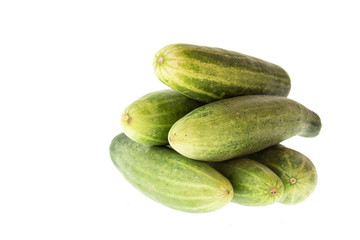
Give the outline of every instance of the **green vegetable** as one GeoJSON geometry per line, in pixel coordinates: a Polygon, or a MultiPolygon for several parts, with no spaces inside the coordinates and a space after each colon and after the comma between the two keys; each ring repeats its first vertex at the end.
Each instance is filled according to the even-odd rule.
{"type": "Polygon", "coordinates": [[[256,206],[262,206],[271,204],[277,201],[282,197],[284,189],[283,183],[277,175],[266,166],[250,159],[242,158],[213,163],[211,165],[226,177],[229,179],[234,189],[234,195],[232,202],[238,203],[243,205],[256,206]]]}
{"type": "Polygon", "coordinates": [[[209,103],[220,99],[233,97],[243,95],[271,95],[288,96],[291,86],[290,79],[285,70],[278,66],[260,59],[239,53],[218,48],[215,48],[185,44],[171,44],[159,50],[154,57],[153,66],[156,75],[163,83],[177,91],[189,97],[199,101],[209,103]]]}
{"type": "Polygon", "coordinates": [[[175,91],[169,89],[150,93],[140,98],[128,106],[124,111],[121,117],[121,126],[127,136],[136,142],[148,145],[164,145],[168,144],[168,133],[172,125],[179,119],[194,109],[202,105],[203,104],[187,97],[175,91]]]}
{"type": "Polygon", "coordinates": [[[205,163],[192,160],[185,157],[177,153],[173,150],[165,146],[148,146],[137,143],[128,138],[123,132],[114,138],[110,146],[110,153],[112,161],[125,178],[135,187],[147,196],[154,200],[174,209],[189,212],[210,212],[218,209],[230,202],[233,196],[233,188],[229,181],[217,171],[205,163]]]}
{"type": "Polygon", "coordinates": [[[292,100],[285,97],[260,95],[252,95],[250,96],[242,96],[229,99],[220,100],[200,107],[194,110],[176,122],[169,131],[169,142],[172,148],[181,154],[192,159],[207,161],[221,161],[233,158],[239,156],[259,151],[296,135],[307,137],[313,137],[319,134],[321,127],[321,123],[320,118],[316,114],[300,104],[292,100]]]}
{"type": "Polygon", "coordinates": [[[311,195],[315,188],[317,183],[317,172],[315,167],[311,160],[301,153],[283,146],[279,144],[268,148],[259,152],[251,154],[248,157],[257,161],[267,166],[280,177],[284,185],[284,192],[283,197],[278,201],[285,204],[296,204],[303,201],[311,195]]]}

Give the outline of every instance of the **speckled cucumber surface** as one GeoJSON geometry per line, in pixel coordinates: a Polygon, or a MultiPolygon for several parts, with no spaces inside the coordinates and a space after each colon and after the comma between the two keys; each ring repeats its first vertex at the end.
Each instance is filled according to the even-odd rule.
{"type": "Polygon", "coordinates": [[[260,95],[258,94],[287,96],[291,88],[291,84],[289,76],[285,70],[279,66],[260,59],[236,52],[218,48],[209,47],[186,44],[170,44],[159,50],[155,55],[153,62],[154,72],[159,79],[168,86],[181,93],[189,97],[205,103],[216,101],[220,99],[233,97],[243,95],[260,95]]]}
{"type": "Polygon", "coordinates": [[[171,89],[149,93],[130,104],[121,114],[121,126],[124,132],[113,138],[110,147],[110,155],[114,164],[128,182],[148,197],[170,208],[186,212],[198,213],[215,211],[232,201],[239,204],[250,206],[262,206],[280,202],[286,204],[295,204],[305,200],[313,191],[317,182],[317,173],[312,161],[300,153],[280,145],[281,142],[294,136],[314,137],[319,134],[322,126],[320,117],[314,112],[294,100],[287,98],[291,87],[290,77],[284,69],[277,65],[254,57],[225,49],[186,44],[170,44],[160,49],[153,58],[153,66],[156,76],[171,89]]]}
{"type": "Polygon", "coordinates": [[[125,178],[130,183],[140,191],[150,198],[171,208],[187,212],[192,212],[196,213],[205,212],[210,212],[218,209],[230,202],[233,196],[233,189],[231,183],[224,176],[204,162],[200,162],[189,159],[179,154],[173,150],[165,146],[147,146],[133,141],[122,133],[113,138],[110,147],[110,154],[112,161],[125,178]]]}
{"type": "Polygon", "coordinates": [[[221,161],[230,159],[239,156],[259,151],[296,135],[307,137],[313,137],[319,134],[321,127],[321,121],[318,115],[304,106],[295,101],[285,97],[261,95],[249,95],[220,100],[200,107],[194,110],[176,122],[169,131],[169,142],[172,148],[181,154],[192,159],[207,161],[221,161]]]}
{"type": "Polygon", "coordinates": [[[163,90],[150,93],[138,99],[128,106],[123,112],[121,118],[121,126],[126,135],[136,142],[148,145],[164,145],[168,144],[168,132],[173,124],[179,119],[194,109],[204,104],[185,96],[173,90],[169,89],[167,90],[163,90]]]}
{"type": "Polygon", "coordinates": [[[284,185],[284,193],[279,202],[286,204],[296,204],[302,202],[310,196],[314,190],[317,184],[317,172],[315,167],[311,160],[300,152],[294,150],[279,144],[274,146],[273,146],[256,153],[246,156],[257,161],[267,166],[280,177],[284,185]]]}
{"type": "Polygon", "coordinates": [[[234,189],[234,195],[232,202],[244,205],[253,206],[263,206],[272,204],[278,201],[282,196],[285,189],[281,180],[274,172],[264,165],[256,161],[246,158],[238,158],[232,160],[213,163],[208,163],[229,179],[234,189]]]}

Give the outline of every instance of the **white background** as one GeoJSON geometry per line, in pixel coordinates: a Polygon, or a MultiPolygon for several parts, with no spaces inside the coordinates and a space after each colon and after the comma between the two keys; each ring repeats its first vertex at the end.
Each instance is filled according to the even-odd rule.
{"type": "Polygon", "coordinates": [[[359,10],[354,1],[219,1],[81,1],[77,0],[47,1],[4,1],[0,3],[0,239],[252,239],[324,239],[330,237],[346,239],[360,239],[358,218],[359,214],[359,109],[358,105],[359,73],[359,10]],[[113,137],[122,131],[120,127],[120,114],[126,106],[146,93],[168,88],[156,78],[152,68],[153,56],[158,49],[170,43],[186,43],[225,48],[257,57],[280,65],[290,74],[292,87],[289,97],[303,104],[320,115],[323,125],[322,132],[315,139],[295,137],[282,143],[307,155],[315,164],[319,177],[317,189],[305,202],[292,206],[277,203],[267,207],[247,207],[231,203],[218,211],[205,214],[189,214],[170,209],[148,199],[126,182],[110,160],[108,148],[113,137]]]}

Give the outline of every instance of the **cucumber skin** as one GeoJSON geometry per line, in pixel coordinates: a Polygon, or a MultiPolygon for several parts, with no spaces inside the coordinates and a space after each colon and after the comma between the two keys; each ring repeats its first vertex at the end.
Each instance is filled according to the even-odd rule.
{"type": "Polygon", "coordinates": [[[278,201],[283,196],[284,188],[283,184],[279,177],[270,169],[264,165],[251,159],[243,158],[239,158],[226,161],[209,163],[213,167],[229,179],[234,189],[234,197],[231,201],[242,205],[253,206],[263,206],[272,204],[278,201]],[[272,195],[269,192],[274,189],[276,189],[276,194],[272,195]]]}
{"type": "Polygon", "coordinates": [[[201,102],[210,103],[221,99],[244,95],[271,95],[288,96],[291,86],[290,78],[287,72],[279,66],[251,56],[219,48],[215,48],[188,44],[170,44],[159,50],[155,55],[153,62],[154,71],[160,81],[177,91],[189,97],[201,102]]]}
{"type": "Polygon", "coordinates": [[[141,192],[152,199],[171,208],[187,212],[210,212],[218,209],[230,202],[233,196],[233,188],[229,181],[217,171],[205,163],[192,160],[180,155],[174,151],[165,146],[148,146],[137,143],[128,138],[123,132],[112,139],[110,147],[110,155],[113,162],[118,169],[128,181],[131,184],[141,192]]]}
{"type": "Polygon", "coordinates": [[[316,168],[310,159],[301,153],[292,149],[286,147],[280,144],[273,146],[256,153],[246,156],[257,161],[267,166],[280,177],[284,185],[284,193],[282,197],[279,201],[280,203],[289,204],[297,204],[308,198],[313,192],[316,187],[318,178],[316,168]],[[290,182],[292,178],[296,180],[295,184],[290,182]]]}
{"type": "Polygon", "coordinates": [[[259,151],[296,135],[307,137],[313,137],[319,134],[321,127],[321,121],[318,115],[297,102],[285,97],[260,95],[254,95],[250,96],[242,96],[229,99],[224,99],[213,103],[207,104],[194,110],[176,122],[169,131],[169,142],[173,149],[185,156],[192,159],[204,161],[222,161],[259,151]]]}
{"type": "Polygon", "coordinates": [[[172,125],[179,119],[194,109],[204,104],[185,96],[173,90],[169,89],[154,92],[147,94],[130,104],[123,112],[121,118],[121,126],[126,135],[136,142],[147,145],[164,145],[168,144],[168,133],[172,125]]]}

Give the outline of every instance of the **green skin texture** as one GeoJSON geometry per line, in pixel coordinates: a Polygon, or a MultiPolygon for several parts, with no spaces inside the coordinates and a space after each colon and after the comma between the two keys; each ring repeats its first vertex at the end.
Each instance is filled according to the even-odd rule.
{"type": "Polygon", "coordinates": [[[204,103],[210,103],[221,99],[244,95],[269,95],[288,96],[291,86],[290,78],[286,71],[279,66],[254,57],[228,50],[216,48],[186,44],[172,44],[164,47],[156,53],[153,62],[154,71],[159,80],[171,88],[189,97],[204,103]]]}
{"type": "Polygon", "coordinates": [[[234,189],[234,197],[231,201],[242,205],[253,206],[263,206],[272,204],[278,201],[282,196],[284,191],[284,187],[282,182],[278,176],[266,166],[256,161],[245,158],[239,158],[231,160],[209,164],[229,179],[234,189]],[[273,189],[276,189],[275,194],[270,193],[274,193],[273,189]]]}
{"type": "Polygon", "coordinates": [[[178,120],[189,112],[204,104],[187,97],[173,90],[169,89],[150,93],[140,98],[128,106],[123,112],[121,118],[121,126],[126,135],[136,142],[147,145],[164,145],[168,144],[168,133],[172,125],[178,120]]]}
{"type": "Polygon", "coordinates": [[[112,140],[110,147],[110,155],[114,164],[127,180],[131,184],[145,195],[152,199],[169,207],[180,211],[197,213],[214,211],[226,205],[233,198],[233,189],[231,183],[224,176],[204,162],[200,162],[189,159],[179,154],[173,150],[165,146],[148,146],[137,143],[128,138],[123,132],[112,140]]]}
{"type": "Polygon", "coordinates": [[[279,202],[286,204],[296,204],[302,202],[310,196],[314,190],[317,184],[317,172],[315,167],[311,160],[301,153],[283,146],[279,144],[268,148],[256,153],[246,156],[257,161],[267,166],[280,177],[284,185],[284,193],[279,202]]]}
{"type": "Polygon", "coordinates": [[[321,127],[321,123],[320,118],[316,114],[300,104],[292,100],[285,97],[258,95],[242,96],[229,99],[225,99],[199,107],[183,117],[173,125],[169,132],[169,142],[172,148],[181,154],[192,159],[206,161],[221,161],[248,154],[259,151],[276,144],[296,135],[307,137],[314,137],[319,134],[321,127]]]}

